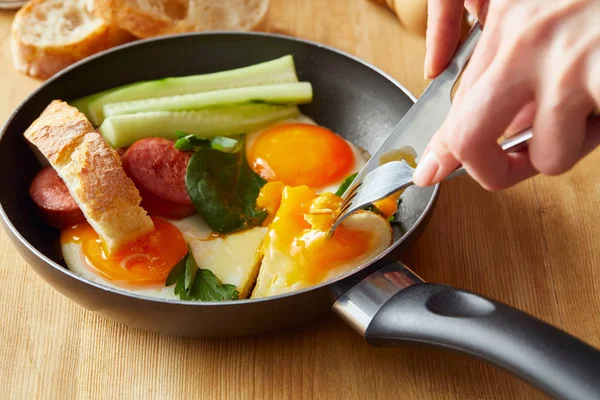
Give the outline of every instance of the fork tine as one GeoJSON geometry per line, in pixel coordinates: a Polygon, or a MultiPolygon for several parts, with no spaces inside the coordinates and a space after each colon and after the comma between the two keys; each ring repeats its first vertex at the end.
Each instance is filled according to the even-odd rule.
{"type": "Polygon", "coordinates": [[[348,203],[340,209],[340,212],[338,214],[338,219],[339,217],[339,216],[345,213],[345,211],[347,211],[351,206],[352,205],[350,201],[349,203],[348,203]]]}
{"type": "Polygon", "coordinates": [[[359,191],[355,190],[344,200],[340,207],[340,209],[344,208],[346,206],[351,203],[352,200],[357,196],[358,192],[359,191]]]}
{"type": "Polygon", "coordinates": [[[354,193],[356,193],[360,186],[361,187],[363,183],[363,181],[361,181],[349,188],[349,192],[348,190],[347,195],[343,196],[344,199],[346,199],[354,193]]]}

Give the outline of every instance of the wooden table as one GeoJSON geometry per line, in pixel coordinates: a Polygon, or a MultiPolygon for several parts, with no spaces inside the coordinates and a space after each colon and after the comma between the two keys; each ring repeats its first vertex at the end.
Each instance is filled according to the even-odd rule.
{"type": "MultiPolygon", "coordinates": [[[[161,336],[123,327],[82,309],[49,287],[30,269],[12,247],[5,232],[0,233],[0,398],[104,398],[310,399],[525,399],[544,398],[540,393],[506,373],[463,356],[422,349],[374,349],[334,315],[288,332],[232,339],[196,340],[161,336]]],[[[404,259],[427,280],[442,282],[477,291],[520,308],[562,328],[596,346],[600,346],[600,180],[597,174],[600,152],[596,152],[569,173],[557,178],[536,178],[504,192],[487,193],[465,177],[445,184],[428,231],[404,259]]],[[[422,71],[424,41],[405,32],[390,13],[364,0],[273,0],[267,29],[326,43],[358,56],[386,70],[418,96],[426,86],[422,71]]],[[[0,121],[4,122],[15,107],[40,83],[14,73],[10,62],[9,33],[13,12],[0,12],[0,121]]]]}

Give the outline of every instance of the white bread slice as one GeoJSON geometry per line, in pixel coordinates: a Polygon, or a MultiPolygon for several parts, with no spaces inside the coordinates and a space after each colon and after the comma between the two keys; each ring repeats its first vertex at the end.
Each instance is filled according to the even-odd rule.
{"type": "Polygon", "coordinates": [[[88,0],[89,11],[93,12],[108,22],[128,31],[138,38],[146,38],[168,34],[214,30],[231,30],[244,31],[258,28],[264,20],[270,5],[270,0],[88,0]]]}
{"type": "Polygon", "coordinates": [[[61,100],[54,100],[24,133],[25,138],[45,157],[63,180],[89,223],[106,244],[109,252],[113,252],[128,243],[153,230],[153,223],[144,209],[139,206],[141,198],[137,189],[122,168],[120,159],[115,150],[108,146],[81,112],[61,100]]]}
{"type": "Polygon", "coordinates": [[[46,79],[71,64],[93,54],[126,42],[132,39],[130,34],[114,25],[108,24],[99,18],[87,12],[85,0],[32,0],[18,11],[13,21],[11,35],[11,43],[13,64],[18,71],[38,79],[46,79]]]}

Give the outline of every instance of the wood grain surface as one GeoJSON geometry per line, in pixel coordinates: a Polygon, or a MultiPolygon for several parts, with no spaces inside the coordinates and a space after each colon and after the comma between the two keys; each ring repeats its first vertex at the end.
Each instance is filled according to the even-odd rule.
{"type": "MultiPolygon", "coordinates": [[[[83,309],[53,290],[32,272],[13,248],[5,232],[0,232],[0,398],[31,399],[143,398],[262,399],[537,399],[545,396],[510,375],[463,356],[422,349],[374,349],[334,315],[293,330],[254,337],[209,340],[166,337],[123,327],[83,309]]],[[[597,173],[600,154],[597,150],[567,175],[553,178],[538,177],[504,192],[486,193],[466,177],[445,184],[430,225],[421,240],[406,254],[405,261],[427,280],[446,283],[485,294],[525,310],[593,344],[600,347],[600,178],[597,173]]],[[[424,40],[406,33],[390,12],[366,0],[273,0],[268,22],[269,30],[322,42],[361,57],[391,74],[418,96],[426,86],[422,71],[424,40]]],[[[0,122],[5,122],[14,108],[40,83],[14,73],[10,60],[9,33],[13,12],[1,11],[0,16],[0,122]]]]}

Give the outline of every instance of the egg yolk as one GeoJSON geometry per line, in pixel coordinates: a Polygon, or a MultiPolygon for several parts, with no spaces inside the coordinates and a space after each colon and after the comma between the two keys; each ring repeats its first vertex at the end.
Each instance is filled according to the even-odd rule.
{"type": "Polygon", "coordinates": [[[306,185],[310,187],[317,188],[337,183],[348,175],[354,165],[354,155],[352,149],[348,143],[340,137],[326,128],[302,123],[277,125],[262,132],[252,144],[248,152],[248,161],[254,171],[267,181],[280,181],[290,186],[306,185]]]}
{"type": "Polygon", "coordinates": [[[123,283],[138,286],[163,284],[172,268],[185,256],[188,250],[187,245],[180,231],[175,226],[160,218],[152,217],[155,226],[155,230],[131,243],[114,253],[109,255],[105,252],[101,239],[91,226],[86,222],[61,231],[61,243],[80,243],[87,266],[101,276],[117,283],[123,283]]]}
{"type": "MultiPolygon", "coordinates": [[[[393,161],[405,161],[414,168],[416,168],[416,153],[410,148],[400,148],[384,153],[379,160],[381,165],[393,161]]],[[[374,204],[383,214],[386,218],[396,213],[398,200],[403,191],[400,191],[392,195],[376,202],[374,204]]]]}
{"type": "Polygon", "coordinates": [[[303,280],[311,284],[315,284],[323,280],[329,271],[366,253],[369,249],[372,241],[369,232],[363,231],[346,229],[343,224],[337,228],[331,238],[326,237],[342,202],[341,198],[331,193],[326,193],[319,195],[306,186],[298,187],[287,187],[283,190],[281,204],[265,240],[264,249],[268,249],[271,245],[280,252],[288,255],[293,258],[297,267],[297,276],[291,280],[303,280]]]}

